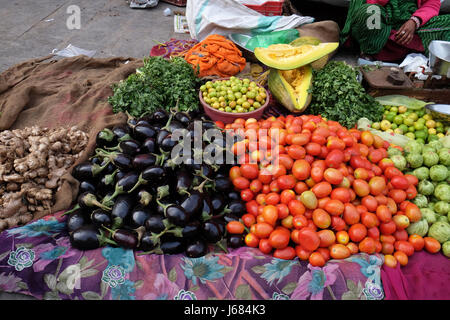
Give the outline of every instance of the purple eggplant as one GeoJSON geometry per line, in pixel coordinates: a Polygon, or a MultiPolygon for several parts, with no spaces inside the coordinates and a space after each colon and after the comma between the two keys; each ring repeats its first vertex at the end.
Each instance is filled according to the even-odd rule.
{"type": "Polygon", "coordinates": [[[186,256],[190,258],[198,258],[204,256],[208,251],[208,245],[204,240],[200,239],[195,239],[197,240],[190,241],[187,243],[185,251],[186,256]]]}
{"type": "Polygon", "coordinates": [[[141,205],[137,205],[137,206],[133,208],[130,214],[128,224],[131,228],[136,229],[140,227],[145,225],[146,221],[151,217],[151,214],[150,209],[141,205]]]}
{"type": "Polygon", "coordinates": [[[135,155],[132,161],[133,168],[137,171],[139,172],[150,166],[152,166],[156,164],[158,158],[153,154],[149,153],[144,153],[146,154],[139,154],[135,155]]]}

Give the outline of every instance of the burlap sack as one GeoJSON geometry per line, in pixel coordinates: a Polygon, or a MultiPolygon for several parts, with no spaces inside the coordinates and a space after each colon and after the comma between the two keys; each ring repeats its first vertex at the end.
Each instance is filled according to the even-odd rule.
{"type": "MultiPolygon", "coordinates": [[[[89,134],[89,144],[82,156],[76,164],[87,159],[95,147],[95,136],[103,128],[126,122],[126,116],[122,114],[114,114],[107,100],[112,93],[111,85],[127,77],[144,63],[139,59],[121,57],[105,58],[92,58],[81,56],[48,61],[52,56],[26,61],[14,66],[0,74],[0,130],[25,128],[34,125],[51,128],[76,126],[80,129],[89,134]]],[[[68,173],[62,177],[62,186],[56,194],[55,204],[50,210],[35,214],[34,220],[55,212],[69,208],[71,204],[76,198],[78,191],[78,182],[68,173]]]]}

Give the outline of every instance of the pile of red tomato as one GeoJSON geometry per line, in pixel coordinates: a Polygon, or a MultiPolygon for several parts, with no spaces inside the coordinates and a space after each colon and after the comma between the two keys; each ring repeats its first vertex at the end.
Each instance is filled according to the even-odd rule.
{"type": "Polygon", "coordinates": [[[417,178],[413,175],[403,174],[388,157],[387,150],[389,143],[368,131],[345,128],[338,123],[315,115],[288,115],[261,120],[240,118],[229,124],[217,124],[243,138],[234,144],[232,150],[238,157],[239,165],[232,167],[229,173],[230,179],[246,203],[247,213],[238,221],[232,221],[227,224],[227,232],[234,234],[243,234],[246,246],[259,248],[261,252],[283,259],[293,259],[297,257],[315,266],[322,266],[330,259],[343,259],[359,252],[370,254],[381,253],[385,255],[385,264],[394,268],[398,263],[404,267],[413,253],[424,248],[430,252],[438,252],[441,246],[435,239],[408,234],[405,229],[411,223],[421,220],[421,210],[411,201],[416,195],[417,178]],[[271,137],[273,129],[278,131],[276,143],[271,137]],[[257,141],[245,138],[256,134],[257,141]]]}

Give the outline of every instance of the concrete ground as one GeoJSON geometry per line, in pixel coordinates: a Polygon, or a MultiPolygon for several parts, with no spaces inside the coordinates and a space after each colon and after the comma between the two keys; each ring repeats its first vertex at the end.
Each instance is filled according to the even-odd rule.
{"type": "MultiPolygon", "coordinates": [[[[95,57],[121,56],[138,58],[148,55],[151,48],[158,42],[162,42],[171,38],[190,39],[190,35],[174,33],[173,16],[164,16],[163,11],[168,7],[174,11],[185,12],[185,9],[161,2],[155,8],[145,9],[130,9],[128,1],[122,0],[45,0],[33,1],[11,0],[1,2],[0,13],[0,73],[16,64],[31,59],[48,55],[55,49],[62,49],[70,44],[86,50],[96,50],[95,57]],[[73,12],[67,12],[71,5],[77,5],[80,9],[80,29],[69,29],[66,24],[73,12]]],[[[0,292],[0,300],[26,300],[34,298],[22,295],[0,292]]],[[[334,59],[347,61],[353,65],[356,61],[356,56],[351,53],[340,52],[334,59]]],[[[308,10],[307,15],[313,15],[308,10]]]]}

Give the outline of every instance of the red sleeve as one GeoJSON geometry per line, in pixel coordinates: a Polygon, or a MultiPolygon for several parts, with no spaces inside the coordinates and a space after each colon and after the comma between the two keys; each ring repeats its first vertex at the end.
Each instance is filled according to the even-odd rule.
{"type": "Polygon", "coordinates": [[[389,1],[390,0],[366,0],[366,3],[369,4],[377,4],[384,7],[389,1]]]}
{"type": "Polygon", "coordinates": [[[420,18],[422,22],[422,26],[426,23],[433,17],[439,15],[441,4],[440,0],[420,0],[418,1],[419,5],[418,6],[419,8],[413,15],[420,18]]]}

